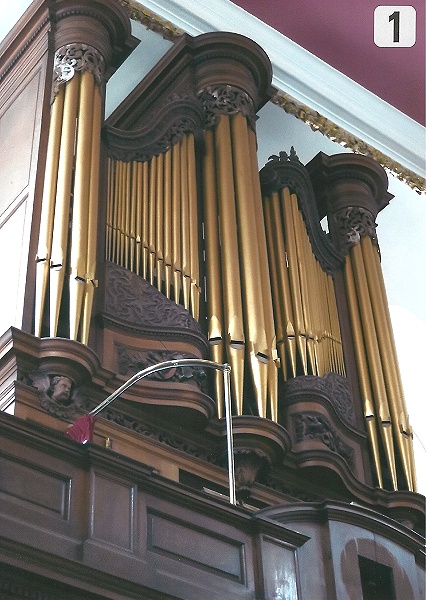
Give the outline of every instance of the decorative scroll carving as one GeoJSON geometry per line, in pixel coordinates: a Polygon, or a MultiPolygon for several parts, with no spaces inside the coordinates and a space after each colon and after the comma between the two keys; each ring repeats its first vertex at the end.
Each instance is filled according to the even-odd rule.
{"type": "Polygon", "coordinates": [[[173,145],[189,133],[193,133],[198,147],[201,143],[201,135],[204,125],[204,116],[199,102],[194,96],[173,94],[159,109],[150,113],[148,120],[146,114],[143,119],[149,121],[147,126],[129,131],[122,130],[109,126],[106,130],[106,134],[109,155],[113,158],[128,162],[132,160],[143,162],[149,160],[155,155],[163,154],[173,145]]]}
{"type": "Polygon", "coordinates": [[[223,114],[229,115],[241,113],[246,117],[250,127],[255,131],[255,112],[252,100],[248,94],[240,89],[230,85],[225,85],[221,86],[208,86],[198,94],[206,115],[206,124],[207,128],[212,127],[216,124],[220,115],[223,114]]]}
{"type": "MultiPolygon", "coordinates": [[[[164,361],[175,360],[186,358],[195,358],[194,354],[186,354],[164,350],[150,351],[138,351],[117,343],[116,346],[118,357],[118,361],[119,373],[130,377],[141,370],[164,361]]],[[[182,366],[156,372],[146,378],[146,379],[165,381],[183,382],[190,381],[194,381],[201,390],[205,391],[207,379],[205,370],[199,367],[182,366]]]]}
{"type": "Polygon", "coordinates": [[[56,51],[54,61],[54,68],[53,91],[55,96],[60,85],[70,80],[76,71],[88,71],[92,73],[97,84],[101,85],[104,77],[106,65],[103,57],[98,50],[86,44],[78,43],[64,45],[56,51]]]}
{"type": "Polygon", "coordinates": [[[212,464],[218,464],[217,457],[213,454],[205,449],[182,438],[177,437],[172,434],[140,421],[122,414],[110,408],[106,408],[102,413],[103,417],[117,424],[133,431],[145,437],[149,438],[190,455],[212,464]]]}
{"type": "Polygon", "coordinates": [[[332,218],[335,225],[335,231],[339,241],[339,246],[344,253],[348,254],[351,248],[355,245],[360,242],[361,238],[368,235],[376,246],[378,246],[376,231],[376,225],[373,214],[366,209],[361,207],[347,207],[333,213],[332,218]]]}
{"type": "Polygon", "coordinates": [[[287,187],[297,195],[300,208],[302,212],[314,253],[324,271],[330,272],[341,267],[344,258],[331,243],[321,227],[314,192],[308,171],[299,160],[294,148],[292,146],[289,154],[283,151],[276,155],[271,156],[268,163],[260,170],[260,179],[263,196],[267,196],[274,192],[287,187]]]}
{"type": "Polygon", "coordinates": [[[139,328],[169,330],[173,328],[191,330],[201,335],[201,329],[198,323],[185,308],[168,299],[154,287],[141,277],[128,270],[111,263],[106,263],[105,311],[109,314],[126,323],[133,324],[139,328]]]}
{"type": "Polygon", "coordinates": [[[296,442],[300,443],[307,439],[313,439],[321,442],[331,450],[341,456],[347,463],[349,467],[354,468],[355,462],[354,451],[351,447],[341,440],[337,433],[332,428],[327,418],[318,413],[311,412],[293,414],[292,417],[295,426],[296,442]]]}
{"type": "Polygon", "coordinates": [[[48,374],[40,371],[29,374],[29,378],[33,386],[37,388],[39,392],[40,406],[47,412],[57,417],[66,419],[74,417],[81,407],[82,403],[82,397],[75,388],[71,379],[67,376],[59,374],[48,374]]]}
{"type": "Polygon", "coordinates": [[[304,376],[288,379],[285,383],[285,388],[286,398],[310,394],[321,394],[329,400],[343,419],[349,423],[354,425],[356,423],[355,414],[353,406],[353,400],[348,382],[346,378],[336,373],[331,372],[322,377],[314,376],[304,376]]]}

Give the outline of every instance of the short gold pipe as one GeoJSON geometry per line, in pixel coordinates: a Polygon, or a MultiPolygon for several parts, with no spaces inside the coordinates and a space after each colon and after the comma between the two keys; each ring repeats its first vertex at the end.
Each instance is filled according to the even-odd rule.
{"type": "Polygon", "coordinates": [[[70,338],[77,341],[80,325],[86,280],[87,266],[90,179],[92,150],[93,116],[94,92],[94,75],[88,71],[83,71],[81,76],[76,145],[75,170],[73,204],[70,249],[69,309],[70,329],[70,338]]]}
{"type": "Polygon", "coordinates": [[[118,252],[119,238],[118,225],[119,203],[119,199],[121,176],[121,168],[122,164],[121,161],[114,160],[114,165],[115,169],[114,176],[113,199],[112,214],[112,245],[111,261],[118,263],[118,252]]]}
{"type": "Polygon", "coordinates": [[[74,159],[74,143],[75,139],[77,110],[80,84],[80,73],[75,73],[71,80],[65,84],[65,92],[63,118],[58,168],[55,210],[53,228],[50,273],[50,337],[56,337],[64,281],[67,256],[71,190],[74,159]]]}
{"type": "Polygon", "coordinates": [[[58,169],[58,162],[61,139],[65,86],[61,85],[51,107],[51,111],[44,182],[40,222],[39,239],[36,260],[35,312],[35,336],[41,337],[42,323],[49,273],[53,228],[58,169]]]}
{"type": "Polygon", "coordinates": [[[115,162],[112,158],[108,158],[108,180],[107,197],[106,220],[106,249],[105,256],[106,260],[111,261],[112,259],[112,222],[113,208],[114,198],[115,172],[114,174],[115,166],[115,162]]]}
{"type": "Polygon", "coordinates": [[[372,394],[368,367],[364,344],[361,321],[359,313],[357,297],[350,257],[347,256],[345,266],[345,283],[354,347],[355,357],[358,370],[358,378],[361,394],[363,401],[363,408],[368,437],[375,467],[375,472],[379,487],[383,488],[383,482],[380,458],[379,444],[376,425],[374,403],[372,394]]]}
{"type": "Polygon", "coordinates": [[[129,240],[130,244],[129,251],[129,268],[132,272],[136,272],[136,217],[138,200],[137,196],[138,192],[138,183],[137,162],[133,160],[130,166],[130,189],[131,191],[129,199],[130,204],[129,215],[129,240]]]}
{"type": "Polygon", "coordinates": [[[157,200],[156,196],[157,192],[157,156],[153,156],[150,161],[149,174],[149,195],[148,226],[148,248],[149,252],[148,259],[148,276],[150,284],[154,285],[155,266],[156,258],[155,238],[156,232],[156,206],[157,200]]]}
{"type": "Polygon", "coordinates": [[[142,163],[142,238],[141,244],[142,248],[142,275],[144,279],[148,279],[148,269],[149,247],[149,173],[150,163],[146,161],[142,163]]]}
{"type": "Polygon", "coordinates": [[[411,432],[408,423],[408,416],[406,412],[402,385],[398,376],[399,372],[394,339],[392,333],[390,318],[385,307],[388,305],[386,295],[380,284],[381,274],[381,268],[378,262],[378,253],[374,250],[370,236],[366,236],[361,239],[361,247],[372,304],[373,313],[377,334],[382,366],[389,402],[394,431],[406,481],[409,490],[413,491],[411,456],[407,442],[411,432]]]}
{"type": "Polygon", "coordinates": [[[93,100],[92,129],[91,160],[89,196],[89,208],[86,268],[86,279],[81,332],[81,340],[83,344],[88,345],[90,325],[94,296],[94,292],[97,285],[96,272],[97,239],[98,221],[99,185],[100,150],[101,134],[102,110],[102,102],[100,88],[96,85],[93,100]]]}
{"type": "Polygon", "coordinates": [[[140,276],[142,272],[141,268],[143,252],[142,225],[143,203],[144,199],[143,194],[143,162],[135,162],[136,176],[136,189],[134,203],[136,212],[135,217],[135,272],[140,276]]]}
{"type": "Polygon", "coordinates": [[[124,235],[125,245],[124,254],[125,258],[124,261],[124,265],[126,269],[130,269],[130,251],[131,243],[130,245],[131,235],[131,224],[130,220],[131,212],[131,186],[132,164],[131,162],[126,162],[126,172],[124,190],[124,235]]]}
{"type": "Polygon", "coordinates": [[[300,279],[298,269],[295,234],[292,215],[291,196],[287,187],[280,191],[281,207],[284,223],[286,248],[287,252],[288,262],[289,279],[292,299],[293,311],[295,321],[294,326],[295,331],[297,348],[298,348],[304,375],[308,374],[306,339],[306,333],[304,327],[300,283],[300,279]]]}
{"type": "Polygon", "coordinates": [[[172,268],[173,274],[174,300],[176,304],[180,304],[180,296],[182,284],[182,261],[181,238],[181,175],[180,152],[180,144],[176,142],[172,148],[172,258],[173,264],[172,268]]]}
{"type": "Polygon", "coordinates": [[[375,325],[371,305],[371,299],[369,295],[367,281],[360,244],[356,244],[351,251],[351,259],[359,302],[361,319],[363,328],[368,359],[371,375],[371,381],[379,420],[378,425],[384,446],[386,459],[388,464],[393,486],[396,491],[397,488],[397,479],[394,450],[393,446],[392,435],[391,420],[382,368],[380,358],[375,325]]]}
{"type": "Polygon", "coordinates": [[[169,148],[164,156],[164,184],[163,207],[164,218],[163,222],[164,230],[164,272],[165,294],[168,299],[171,299],[172,268],[172,194],[171,149],[169,148]]]}

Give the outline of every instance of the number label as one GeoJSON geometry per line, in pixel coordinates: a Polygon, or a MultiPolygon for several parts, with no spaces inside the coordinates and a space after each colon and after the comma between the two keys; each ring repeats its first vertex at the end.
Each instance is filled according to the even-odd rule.
{"type": "Polygon", "coordinates": [[[374,12],[374,43],[380,47],[410,47],[414,45],[416,40],[416,11],[414,7],[410,6],[377,6],[374,12]]]}

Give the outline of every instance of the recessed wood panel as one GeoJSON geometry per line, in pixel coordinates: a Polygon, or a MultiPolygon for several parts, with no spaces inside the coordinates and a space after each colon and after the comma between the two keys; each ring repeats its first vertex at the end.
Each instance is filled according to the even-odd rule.
{"type": "Polygon", "coordinates": [[[173,558],[192,564],[198,568],[203,567],[220,575],[230,577],[243,583],[243,545],[230,539],[216,536],[211,532],[195,528],[188,523],[171,519],[164,515],[148,512],[148,549],[154,552],[166,554],[173,558]]]}
{"type": "Polygon", "coordinates": [[[34,465],[4,457],[0,457],[0,494],[4,494],[18,504],[59,516],[63,519],[68,519],[69,513],[70,491],[71,482],[69,478],[43,470],[34,465]]]}
{"type": "Polygon", "coordinates": [[[135,490],[133,486],[95,474],[93,482],[92,527],[92,537],[99,540],[118,546],[127,550],[133,551],[134,547],[134,537],[135,515],[134,511],[135,497],[135,490]]]}

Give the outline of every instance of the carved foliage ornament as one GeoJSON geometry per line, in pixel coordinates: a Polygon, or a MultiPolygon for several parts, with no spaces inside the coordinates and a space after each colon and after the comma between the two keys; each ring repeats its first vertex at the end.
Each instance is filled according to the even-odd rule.
{"type": "Polygon", "coordinates": [[[105,71],[105,60],[98,50],[86,44],[78,43],[64,45],[56,51],[54,59],[54,74],[53,91],[56,96],[60,85],[70,80],[74,75],[76,71],[88,71],[93,74],[95,81],[98,85],[102,84],[105,71]]]}
{"type": "Polygon", "coordinates": [[[373,216],[371,212],[361,207],[347,207],[333,214],[334,227],[338,240],[340,248],[346,255],[352,247],[359,243],[362,237],[369,236],[372,240],[374,244],[378,247],[378,243],[376,233],[376,224],[373,216]]]}
{"type": "Polygon", "coordinates": [[[248,94],[239,88],[229,85],[221,86],[209,86],[200,92],[199,96],[206,114],[206,125],[208,128],[216,125],[220,115],[224,114],[229,115],[241,113],[247,118],[250,127],[255,131],[255,112],[252,100],[248,94]]]}

